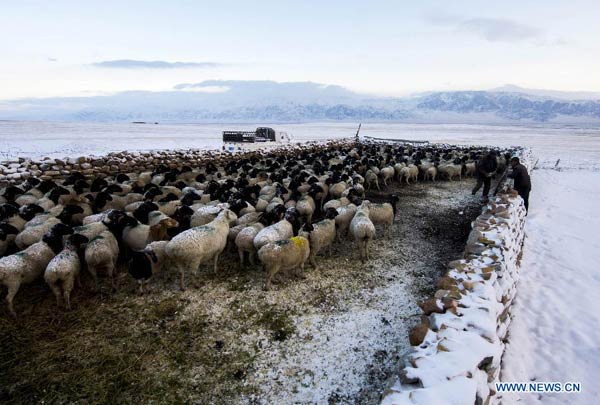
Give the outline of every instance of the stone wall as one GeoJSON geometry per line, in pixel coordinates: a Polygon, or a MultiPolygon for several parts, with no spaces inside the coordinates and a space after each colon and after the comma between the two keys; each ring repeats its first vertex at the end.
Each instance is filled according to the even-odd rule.
{"type": "MultiPolygon", "coordinates": [[[[437,282],[438,289],[433,297],[418,304],[423,312],[421,323],[417,324],[410,333],[411,353],[407,355],[399,376],[383,395],[382,404],[486,404],[495,402],[495,382],[499,380],[500,365],[511,317],[510,310],[515,295],[524,234],[525,210],[522,199],[505,184],[497,197],[493,198],[473,223],[463,258],[449,263],[447,273],[437,282]]],[[[521,157],[529,167],[530,157],[526,151],[521,157]]]]}
{"type": "Polygon", "coordinates": [[[73,172],[79,172],[86,176],[92,177],[100,175],[113,175],[119,173],[140,173],[146,171],[152,171],[160,165],[165,165],[170,168],[180,168],[186,165],[196,167],[215,159],[224,159],[240,158],[248,154],[258,153],[261,151],[238,153],[234,155],[226,152],[194,149],[190,150],[167,150],[148,152],[118,152],[99,157],[84,156],[72,158],[57,159],[49,158],[38,159],[20,158],[0,163],[0,187],[13,183],[19,183],[30,177],[36,177],[42,179],[61,179],[73,172]]]}

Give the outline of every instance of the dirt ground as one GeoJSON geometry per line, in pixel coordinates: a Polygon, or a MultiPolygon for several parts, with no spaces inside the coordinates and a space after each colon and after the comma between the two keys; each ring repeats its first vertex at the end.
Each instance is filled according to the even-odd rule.
{"type": "Polygon", "coordinates": [[[460,182],[419,183],[409,186],[395,184],[383,192],[369,194],[370,201],[380,201],[394,191],[401,196],[391,238],[379,236],[372,245],[372,261],[362,265],[350,241],[336,244],[332,255],[318,256],[319,270],[307,266],[306,279],[282,278],[272,291],[263,291],[265,276],[260,267],[241,268],[232,252],[225,256],[216,275],[207,266],[191,279],[187,292],[178,292],[176,275],[167,273],[152,281],[150,294],[137,296],[132,279],[123,271],[119,276],[119,291],[111,296],[107,294],[108,280],[103,280],[105,288],[102,294],[89,293],[90,280],[84,279],[84,288],[74,291],[72,312],[57,309],[53,295],[43,282],[23,287],[14,301],[20,320],[12,321],[3,303],[0,313],[0,401],[7,403],[178,403],[376,403],[387,379],[398,371],[398,360],[408,348],[408,331],[421,315],[415,302],[432,294],[436,280],[442,273],[446,263],[460,256],[470,229],[470,223],[480,211],[480,204],[468,192],[474,181],[470,179],[460,182]]]}

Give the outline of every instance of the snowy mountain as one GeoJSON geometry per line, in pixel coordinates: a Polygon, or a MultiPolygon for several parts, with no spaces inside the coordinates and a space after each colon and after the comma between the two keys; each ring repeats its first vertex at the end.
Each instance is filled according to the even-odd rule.
{"type": "MultiPolygon", "coordinates": [[[[211,81],[177,84],[171,91],[156,92],[142,91],[129,91],[107,96],[24,99],[0,102],[0,119],[90,121],[229,122],[292,122],[334,120],[469,123],[516,123],[557,122],[600,123],[600,99],[569,100],[551,95],[552,91],[533,91],[537,94],[528,94],[527,90],[513,86],[487,91],[464,91],[436,92],[402,98],[378,97],[356,93],[339,86],[305,82],[280,83],[271,81],[211,81]]],[[[589,97],[594,93],[585,93],[589,97]]]]}
{"type": "Polygon", "coordinates": [[[492,92],[515,93],[519,93],[543,97],[570,100],[600,100],[600,92],[580,91],[562,91],[543,89],[533,89],[525,88],[510,84],[509,84],[489,90],[492,92]]]}
{"type": "Polygon", "coordinates": [[[417,109],[424,111],[444,111],[463,114],[484,113],[491,113],[500,118],[508,120],[526,120],[536,122],[542,122],[572,118],[588,119],[592,121],[600,119],[600,100],[572,101],[538,97],[521,93],[515,93],[480,91],[466,91],[462,92],[446,92],[434,93],[423,98],[417,105],[417,109]]]}

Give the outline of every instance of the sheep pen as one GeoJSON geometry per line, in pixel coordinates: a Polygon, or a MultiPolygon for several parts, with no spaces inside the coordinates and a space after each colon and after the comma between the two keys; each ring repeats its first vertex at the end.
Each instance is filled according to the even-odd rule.
{"type": "Polygon", "coordinates": [[[353,244],[346,240],[334,243],[332,256],[322,253],[318,256],[319,268],[306,267],[303,279],[283,276],[271,291],[264,291],[265,274],[260,265],[241,267],[236,250],[228,246],[220,259],[218,273],[214,273],[209,262],[188,278],[188,290],[178,291],[178,273],[166,271],[148,286],[149,293],[139,297],[136,285],[123,267],[115,278],[119,289],[111,295],[94,293],[90,288],[76,288],[71,295],[72,311],[57,310],[54,296],[43,281],[22,286],[18,299],[19,319],[14,321],[4,306],[0,306],[0,398],[4,402],[82,402],[90,403],[121,402],[274,403],[377,403],[388,378],[396,374],[398,360],[409,347],[408,332],[419,320],[421,312],[415,303],[431,296],[448,262],[461,256],[471,227],[471,221],[481,212],[481,204],[469,194],[475,182],[471,177],[460,181],[412,182],[408,185],[393,181],[367,190],[365,198],[374,203],[387,202],[391,193],[399,196],[395,220],[388,238],[380,226],[370,248],[371,261],[361,263],[353,244]]]}

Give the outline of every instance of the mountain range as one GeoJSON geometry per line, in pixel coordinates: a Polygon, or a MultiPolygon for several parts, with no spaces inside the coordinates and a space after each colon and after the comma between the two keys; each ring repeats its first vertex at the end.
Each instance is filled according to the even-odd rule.
{"type": "Polygon", "coordinates": [[[381,97],[357,93],[340,86],[305,82],[241,81],[210,80],[198,83],[180,83],[169,91],[127,91],[105,96],[35,98],[0,101],[0,119],[10,120],[93,121],[128,122],[133,121],[170,122],[292,122],[337,120],[346,121],[382,121],[448,123],[600,123],[600,93],[584,92],[566,92],[527,89],[511,85],[485,91],[454,91],[422,93],[404,97],[381,97]]]}

